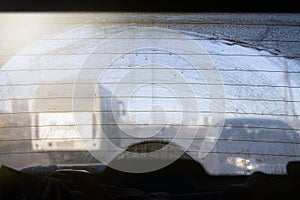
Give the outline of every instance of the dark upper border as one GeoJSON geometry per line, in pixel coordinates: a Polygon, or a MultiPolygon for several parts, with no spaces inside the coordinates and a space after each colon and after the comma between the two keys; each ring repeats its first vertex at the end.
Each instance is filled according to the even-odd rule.
{"type": "Polygon", "coordinates": [[[0,11],[12,12],[51,11],[65,11],[69,12],[74,11],[112,11],[145,12],[270,12],[285,13],[289,12],[296,13],[300,13],[300,8],[296,4],[297,1],[293,0],[270,1],[266,0],[239,0],[241,1],[233,0],[0,0],[0,11]]]}

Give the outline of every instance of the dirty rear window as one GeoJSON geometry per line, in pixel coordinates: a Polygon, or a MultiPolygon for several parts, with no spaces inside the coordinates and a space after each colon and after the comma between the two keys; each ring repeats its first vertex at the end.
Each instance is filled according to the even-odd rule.
{"type": "MultiPolygon", "coordinates": [[[[180,158],[184,153],[204,166],[208,173],[218,175],[230,175],[249,174],[255,171],[279,174],[286,174],[286,165],[289,161],[300,160],[300,135],[299,128],[300,100],[299,23],[299,15],[253,14],[176,14],[92,13],[85,14],[77,13],[11,14],[1,13],[0,20],[0,164],[21,168],[32,166],[56,164],[60,165],[103,164],[107,165],[125,152],[129,152],[125,159],[147,159],[168,161],[158,166],[148,166],[147,171],[152,171],[165,166],[180,158]],[[127,150],[138,144],[154,144],[164,142],[163,147],[136,153],[127,150]]],[[[124,169],[120,166],[112,166],[117,169],[128,171],[142,170],[135,166],[124,169]]]]}

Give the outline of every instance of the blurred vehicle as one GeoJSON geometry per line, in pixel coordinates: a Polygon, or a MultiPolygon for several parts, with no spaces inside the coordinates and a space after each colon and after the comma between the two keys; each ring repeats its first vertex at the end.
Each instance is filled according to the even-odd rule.
{"type": "MultiPolygon", "coordinates": [[[[104,135],[108,138],[113,138],[120,134],[120,129],[116,125],[122,115],[126,114],[124,104],[115,98],[111,97],[105,89],[99,85],[94,88],[92,83],[85,82],[80,86],[86,95],[92,94],[94,98],[92,99],[87,96],[78,97],[80,100],[80,108],[74,109],[74,97],[73,93],[74,85],[71,80],[58,80],[46,81],[37,84],[34,95],[34,100],[32,104],[32,110],[35,114],[31,115],[32,135],[31,139],[32,143],[32,149],[35,151],[41,151],[50,152],[50,159],[52,163],[61,162],[70,162],[80,155],[75,152],[84,152],[96,150],[100,150],[107,140],[103,139],[104,135]],[[103,124],[112,124],[109,126],[100,126],[103,124]],[[70,153],[74,155],[71,158],[70,153]]],[[[93,162],[92,156],[88,156],[87,162],[93,162]]]]}
{"type": "MultiPolygon", "coordinates": [[[[211,153],[205,158],[214,163],[215,170],[219,173],[228,174],[234,172],[238,174],[251,174],[255,171],[262,171],[271,173],[275,169],[284,171],[288,162],[293,161],[295,156],[300,155],[300,141],[298,132],[294,130],[291,126],[281,120],[258,118],[227,118],[224,123],[222,132],[218,140],[211,153]]],[[[216,126],[220,126],[221,124],[217,122],[216,126]]]]}

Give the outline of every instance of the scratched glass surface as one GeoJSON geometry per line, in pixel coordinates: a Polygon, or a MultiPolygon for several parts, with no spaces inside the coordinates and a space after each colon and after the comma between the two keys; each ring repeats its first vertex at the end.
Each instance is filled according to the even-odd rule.
{"type": "MultiPolygon", "coordinates": [[[[299,23],[299,15],[252,14],[246,15],[173,14],[99,13],[59,13],[32,14],[28,13],[8,14],[0,13],[0,163],[17,168],[40,165],[60,164],[107,164],[132,146],[144,142],[163,141],[171,143],[202,165],[211,174],[249,174],[255,171],[279,174],[285,174],[287,161],[299,160],[300,156],[300,98],[299,23]]],[[[169,148],[154,155],[150,155],[149,159],[177,159],[169,148]]],[[[128,154],[137,159],[146,155],[128,154]]]]}

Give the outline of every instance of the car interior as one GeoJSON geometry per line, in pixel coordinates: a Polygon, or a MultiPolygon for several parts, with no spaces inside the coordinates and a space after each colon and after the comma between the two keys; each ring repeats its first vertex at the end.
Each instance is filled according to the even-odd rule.
{"type": "Polygon", "coordinates": [[[71,1],[3,0],[0,4],[0,199],[37,200],[41,199],[76,200],[160,200],[283,199],[300,199],[300,14],[295,2],[286,1],[284,6],[275,2],[272,6],[256,1],[235,2],[214,0],[210,1],[175,1],[99,0],[71,1]]]}

